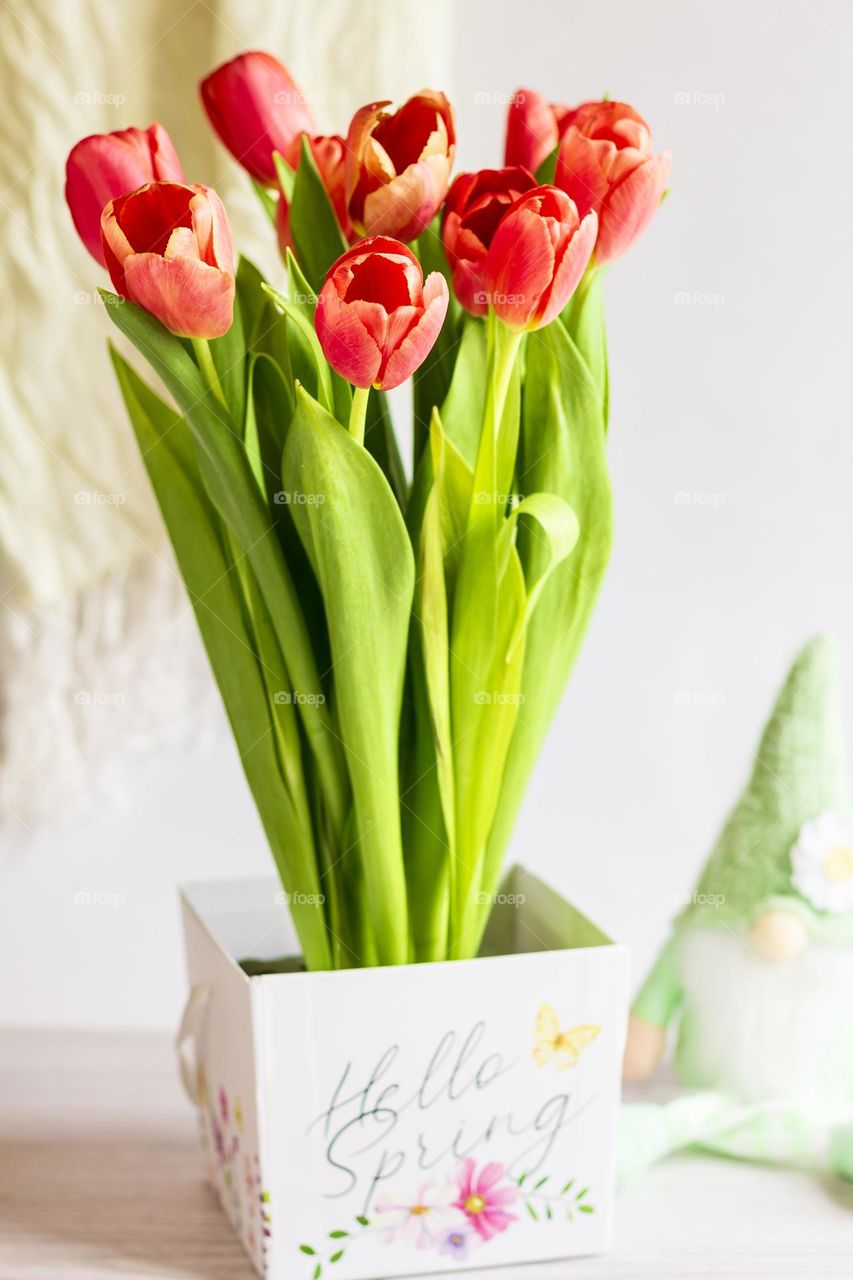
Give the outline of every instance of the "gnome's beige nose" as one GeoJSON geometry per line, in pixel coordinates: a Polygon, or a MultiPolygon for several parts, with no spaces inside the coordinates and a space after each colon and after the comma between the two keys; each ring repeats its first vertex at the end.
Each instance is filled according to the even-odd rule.
{"type": "Polygon", "coordinates": [[[769,961],[781,961],[793,959],[800,955],[805,948],[808,936],[805,924],[796,916],[786,911],[777,909],[768,911],[755,920],[749,931],[749,941],[754,951],[762,958],[769,961]]]}

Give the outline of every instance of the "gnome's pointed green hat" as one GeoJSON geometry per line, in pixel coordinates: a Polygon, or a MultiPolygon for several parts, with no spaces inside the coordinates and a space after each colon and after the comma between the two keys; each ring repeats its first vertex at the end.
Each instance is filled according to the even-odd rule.
{"type": "Polygon", "coordinates": [[[802,916],[812,931],[843,941],[853,941],[853,831],[840,700],[838,646],[834,637],[821,635],[812,640],[797,657],[780,692],[761,739],[749,782],[721,831],[692,898],[679,920],[679,925],[704,923],[730,927],[746,926],[765,911],[779,905],[802,916]]]}

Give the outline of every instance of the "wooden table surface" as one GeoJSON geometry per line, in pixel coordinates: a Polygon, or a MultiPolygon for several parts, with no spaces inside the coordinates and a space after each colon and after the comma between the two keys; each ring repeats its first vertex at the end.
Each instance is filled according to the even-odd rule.
{"type": "MultiPolygon", "coordinates": [[[[0,1031],[0,1280],[135,1280],[147,1276],[172,1280],[250,1280],[254,1274],[202,1178],[194,1115],[178,1086],[169,1039],[156,1035],[0,1031]]],[[[851,1280],[853,1276],[853,1188],[802,1174],[692,1156],[673,1159],[652,1170],[618,1197],[616,1247],[609,1257],[511,1269],[463,1272],[467,1280],[694,1280],[706,1277],[794,1277],[798,1280],[851,1280]]]]}

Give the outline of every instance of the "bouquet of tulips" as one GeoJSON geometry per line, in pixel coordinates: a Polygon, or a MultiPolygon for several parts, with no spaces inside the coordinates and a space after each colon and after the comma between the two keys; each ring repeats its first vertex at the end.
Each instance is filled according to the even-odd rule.
{"type": "Polygon", "coordinates": [[[276,58],[253,51],[218,68],[201,85],[202,102],[220,139],[250,176],[279,238],[287,286],[273,289],[245,257],[235,267],[227,213],[213,189],[189,181],[162,125],[85,138],[68,156],[66,195],[79,235],[113,282],[102,294],[111,320],[147,360],[171,400],[148,386],[115,348],[111,359],[189,594],[310,969],[466,958],[477,953],[526,781],[581,644],[608,560],[612,513],[606,459],[608,384],[601,293],[604,268],[634,242],[663,198],[670,157],[655,154],[647,123],[625,103],[600,100],[569,109],[522,90],[510,102],[504,168],[450,177],[455,147],[454,112],[443,93],[423,90],[395,111],[384,101],[357,110],[346,136],[318,136],[303,95],[276,58]],[[402,465],[385,394],[413,378],[413,468],[409,478],[402,465]]]}

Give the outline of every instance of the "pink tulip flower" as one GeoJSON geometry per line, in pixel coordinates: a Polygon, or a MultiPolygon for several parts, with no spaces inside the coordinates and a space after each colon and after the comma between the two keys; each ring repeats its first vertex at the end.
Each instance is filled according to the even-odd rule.
{"type": "Polygon", "coordinates": [[[88,251],[102,267],[106,265],[101,242],[101,214],[108,202],[153,181],[162,180],[183,183],[184,174],[171,138],[163,126],[155,122],[146,129],[130,128],[106,134],[95,134],[82,139],[72,149],[67,159],[65,195],[77,232],[88,251]]]}
{"type": "Polygon", "coordinates": [[[390,389],[402,383],[419,367],[433,346],[444,319],[449,299],[447,284],[441,272],[430,273],[425,282],[416,256],[404,244],[384,236],[362,240],[333,263],[318,299],[315,320],[317,334],[328,363],[349,382],[360,388],[390,389]]]}
{"type": "Polygon", "coordinates": [[[217,193],[205,186],[156,181],[110,202],[103,211],[101,222],[103,250],[111,279],[117,293],[149,311],[175,335],[193,338],[216,338],[226,333],[232,323],[235,291],[233,248],[227,216],[217,193]]]}
{"type": "Polygon", "coordinates": [[[598,214],[599,224],[594,259],[599,266],[612,261],[624,253],[647,226],[660,202],[670,176],[671,153],[655,155],[650,130],[643,118],[630,105],[612,101],[583,103],[570,114],[558,154],[555,183],[572,197],[581,215],[591,210],[598,214]]]}
{"type": "Polygon", "coordinates": [[[415,239],[436,214],[447,191],[455,148],[455,128],[452,108],[443,93],[424,90],[411,98],[395,113],[386,112],[387,102],[369,104],[358,111],[351,122],[347,138],[346,181],[348,212],[354,227],[361,234],[392,236],[407,242],[415,239]]]}
{"type": "Polygon", "coordinates": [[[519,197],[503,217],[494,233],[483,270],[483,276],[491,306],[506,325],[515,330],[537,329],[548,324],[562,311],[578,284],[590,259],[596,241],[597,217],[593,211],[581,218],[573,201],[561,190],[553,186],[539,186],[519,197]]]}
{"type": "Polygon", "coordinates": [[[239,55],[215,70],[203,80],[200,87],[203,104],[211,123],[222,142],[237,162],[259,183],[268,187],[278,187],[273,155],[276,151],[286,156],[294,140],[302,133],[314,134],[316,130],[306,98],[283,65],[268,52],[250,51],[239,55]]]}
{"type": "Polygon", "coordinates": [[[529,89],[519,89],[513,95],[508,109],[505,148],[505,165],[526,167],[535,174],[539,167],[557,146],[567,127],[572,108],[561,104],[550,103],[538,93],[529,89]]]}

